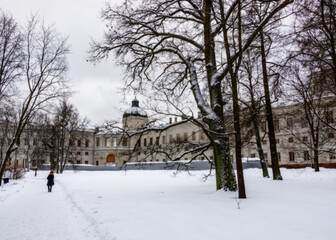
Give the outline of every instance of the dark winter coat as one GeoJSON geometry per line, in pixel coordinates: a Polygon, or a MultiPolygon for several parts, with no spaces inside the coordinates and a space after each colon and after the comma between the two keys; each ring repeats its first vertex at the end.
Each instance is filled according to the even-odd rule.
{"type": "Polygon", "coordinates": [[[53,186],[54,184],[54,175],[53,174],[49,174],[47,178],[48,179],[47,186],[53,186]]]}

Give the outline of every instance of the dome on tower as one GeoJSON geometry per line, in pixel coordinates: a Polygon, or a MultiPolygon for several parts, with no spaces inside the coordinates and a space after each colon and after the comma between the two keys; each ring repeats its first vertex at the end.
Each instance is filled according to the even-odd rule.
{"type": "Polygon", "coordinates": [[[146,117],[147,117],[147,113],[143,109],[139,107],[139,102],[136,98],[132,100],[132,107],[128,109],[124,112],[123,117],[124,118],[131,116],[146,117]]]}

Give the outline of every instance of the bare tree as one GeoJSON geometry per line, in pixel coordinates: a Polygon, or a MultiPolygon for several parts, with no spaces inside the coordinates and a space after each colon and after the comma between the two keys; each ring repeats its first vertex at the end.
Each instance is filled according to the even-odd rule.
{"type": "MultiPolygon", "coordinates": [[[[296,42],[298,49],[292,55],[305,66],[309,65],[314,68],[314,72],[322,72],[329,73],[331,82],[336,88],[336,3],[332,0],[325,0],[311,1],[306,0],[302,1],[298,1],[296,7],[297,8],[295,26],[296,42]]],[[[336,92],[334,89],[334,95],[336,92]]]]}
{"type": "MultiPolygon", "coordinates": [[[[203,117],[202,121],[206,124],[205,133],[209,139],[213,150],[216,173],[216,188],[235,191],[237,187],[230,157],[229,138],[224,119],[222,86],[234,64],[255,39],[262,27],[279,11],[293,1],[278,1],[268,13],[263,22],[248,35],[241,36],[240,46],[236,49],[229,46],[230,56],[226,52],[223,37],[223,30],[228,33],[229,38],[236,36],[235,30],[237,25],[232,26],[227,19],[235,19],[241,10],[248,8],[249,1],[195,1],[185,0],[159,1],[145,0],[137,6],[130,6],[129,1],[125,1],[117,10],[107,5],[102,14],[102,18],[107,21],[108,30],[105,35],[105,39],[102,43],[92,42],[91,55],[93,61],[97,61],[108,56],[111,51],[115,52],[119,62],[128,68],[129,77],[126,81],[126,85],[139,91],[145,90],[148,85],[154,90],[154,95],[164,92],[173,99],[183,95],[192,94],[196,104],[203,117]]],[[[244,189],[242,189],[241,198],[245,195],[244,189]]],[[[237,164],[242,160],[237,158],[237,164]]],[[[238,175],[242,176],[241,169],[238,175]]]]}
{"type": "Polygon", "coordinates": [[[18,148],[20,144],[20,138],[27,125],[39,110],[46,109],[47,105],[56,98],[63,97],[66,93],[66,82],[65,75],[67,68],[66,56],[69,51],[66,40],[58,34],[53,26],[47,27],[41,24],[37,17],[33,16],[28,22],[25,28],[23,49],[25,58],[22,63],[24,66],[24,73],[21,78],[26,84],[26,88],[22,90],[21,97],[17,99],[16,120],[14,127],[13,125],[14,132],[5,152],[3,161],[1,162],[0,175],[0,182],[5,169],[6,164],[10,163],[12,155],[18,148]]]}
{"type": "Polygon", "coordinates": [[[269,177],[266,161],[262,145],[262,141],[265,136],[264,134],[263,138],[260,134],[260,124],[264,116],[263,112],[264,108],[264,104],[262,100],[264,97],[263,90],[263,83],[261,83],[260,74],[261,71],[258,63],[259,61],[260,55],[256,49],[251,49],[250,51],[248,50],[242,64],[242,71],[245,73],[242,78],[246,78],[246,81],[241,81],[241,84],[246,92],[246,98],[241,100],[245,108],[244,120],[242,124],[246,129],[246,137],[248,140],[248,145],[253,135],[254,135],[258,150],[259,157],[263,173],[263,177],[269,177]],[[253,133],[252,134],[247,130],[251,128],[252,124],[253,133]]]}
{"type": "Polygon", "coordinates": [[[11,15],[7,14],[0,10],[0,101],[1,105],[0,108],[3,108],[3,99],[6,95],[10,95],[13,90],[14,82],[17,81],[19,76],[22,72],[22,66],[23,54],[22,50],[23,44],[23,38],[15,21],[11,15]]]}
{"type": "Polygon", "coordinates": [[[45,144],[49,147],[50,151],[54,156],[53,160],[56,167],[56,173],[62,173],[67,163],[74,163],[75,161],[74,152],[77,147],[76,145],[76,141],[82,141],[85,128],[88,121],[85,119],[81,120],[79,116],[78,110],[71,104],[67,103],[67,101],[63,100],[60,106],[56,109],[56,113],[53,122],[51,126],[52,135],[46,139],[45,144]]]}
{"type": "Polygon", "coordinates": [[[301,144],[296,144],[297,149],[305,151],[305,158],[313,161],[314,168],[317,173],[319,170],[319,156],[329,152],[333,154],[335,151],[335,145],[333,142],[335,129],[331,126],[334,124],[334,119],[332,107],[335,103],[335,99],[334,96],[330,95],[330,84],[328,84],[330,80],[329,76],[323,73],[313,73],[298,62],[292,62],[292,76],[295,76],[290,83],[292,88],[293,97],[293,101],[297,102],[297,110],[289,116],[300,124],[299,128],[306,128],[309,130],[303,134],[293,130],[292,124],[287,124],[287,131],[293,134],[293,141],[301,144]],[[323,149],[324,146],[328,146],[330,149],[323,149]]]}

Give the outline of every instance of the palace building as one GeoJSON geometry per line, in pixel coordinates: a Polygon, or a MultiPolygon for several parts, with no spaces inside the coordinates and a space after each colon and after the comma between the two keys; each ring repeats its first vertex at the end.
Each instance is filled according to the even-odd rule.
{"type": "MultiPolygon", "coordinates": [[[[213,160],[212,150],[208,145],[209,141],[200,127],[192,123],[176,117],[170,118],[168,123],[158,126],[147,126],[149,122],[146,111],[141,108],[138,100],[134,99],[130,108],[125,111],[122,117],[122,128],[112,130],[100,129],[85,129],[75,144],[77,149],[71,152],[74,164],[86,164],[100,166],[122,165],[129,162],[165,162],[173,160],[187,161],[194,160],[213,160]],[[192,150],[196,148],[202,148],[202,154],[196,156],[192,150]]],[[[295,104],[288,106],[280,106],[273,109],[277,148],[280,166],[287,167],[302,167],[311,165],[313,153],[312,140],[308,124],[304,119],[304,113],[300,104],[295,104]]],[[[335,150],[336,144],[334,130],[335,118],[334,114],[336,109],[332,106],[325,111],[326,118],[320,123],[327,126],[319,128],[319,161],[321,166],[336,167],[336,155],[335,150]]],[[[27,161],[31,161],[31,165],[36,165],[38,160],[29,158],[29,154],[39,143],[33,136],[28,142],[26,136],[22,136],[23,142],[12,158],[19,166],[27,166],[27,161]]],[[[252,134],[243,144],[243,161],[258,158],[258,153],[255,138],[252,134]]],[[[261,123],[260,132],[266,159],[270,165],[269,138],[268,140],[266,121],[261,123]]],[[[250,131],[249,126],[245,126],[243,131],[245,135],[250,131]]],[[[234,146],[231,146],[231,157],[234,162],[234,146]]],[[[49,163],[49,156],[46,156],[42,163],[49,163]]],[[[231,142],[234,143],[232,135],[231,142]]]]}

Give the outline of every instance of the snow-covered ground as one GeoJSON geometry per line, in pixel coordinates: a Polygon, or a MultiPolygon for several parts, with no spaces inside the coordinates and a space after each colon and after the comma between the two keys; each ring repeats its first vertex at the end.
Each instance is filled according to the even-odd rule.
{"type": "Polygon", "coordinates": [[[248,200],[238,200],[235,193],[215,191],[215,179],[211,176],[205,183],[202,178],[208,171],[196,171],[189,174],[184,172],[174,176],[174,171],[149,171],[75,172],[69,171],[55,177],[55,185],[52,193],[47,193],[46,180],[48,172],[41,170],[35,178],[33,172],[27,173],[24,179],[0,186],[0,235],[2,240],[96,240],[111,240],[115,239],[126,240],[152,240],[227,239],[234,240],[238,239],[307,240],[328,240],[336,239],[335,225],[336,221],[336,170],[323,169],[318,174],[308,169],[282,170],[284,181],[274,181],[270,179],[262,179],[260,169],[244,170],[248,200]]]}

